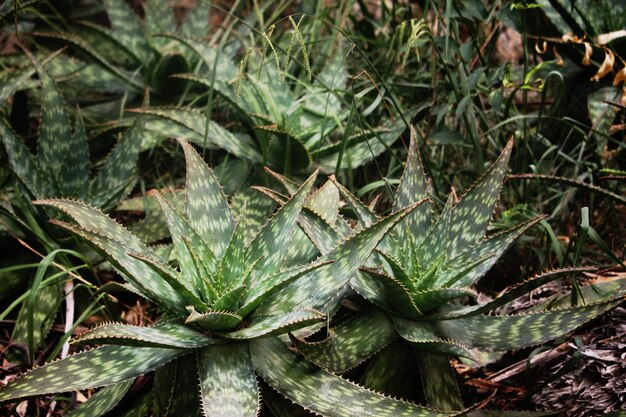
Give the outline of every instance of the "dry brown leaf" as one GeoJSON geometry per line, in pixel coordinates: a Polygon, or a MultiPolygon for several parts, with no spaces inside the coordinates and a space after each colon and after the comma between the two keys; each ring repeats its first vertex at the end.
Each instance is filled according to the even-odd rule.
{"type": "Polygon", "coordinates": [[[564,65],[564,61],[562,57],[558,52],[556,46],[554,46],[553,49],[553,53],[556,59],[556,65],[558,66],[562,66],[564,65]]]}
{"type": "Polygon", "coordinates": [[[562,36],[562,40],[567,43],[568,42],[578,43],[582,43],[582,42],[584,38],[580,38],[574,35],[573,34],[572,32],[568,32],[562,36]]]}
{"type": "Polygon", "coordinates": [[[609,49],[605,49],[605,58],[602,64],[595,75],[590,79],[593,81],[598,81],[605,76],[611,72],[612,72],[615,61],[615,57],[613,52],[609,49]]]}
{"type": "Polygon", "coordinates": [[[585,52],[582,60],[582,64],[586,66],[590,65],[591,61],[590,60],[591,57],[593,52],[593,48],[589,42],[583,42],[583,44],[585,48],[585,52]]]}
{"type": "Polygon", "coordinates": [[[543,42],[542,40],[541,47],[538,41],[535,44],[535,50],[538,54],[542,55],[543,54],[547,51],[547,42],[544,40],[543,42]]]}
{"type": "Polygon", "coordinates": [[[618,71],[614,78],[613,83],[614,86],[616,86],[625,81],[626,81],[626,66],[624,66],[621,71],[618,71]]]}

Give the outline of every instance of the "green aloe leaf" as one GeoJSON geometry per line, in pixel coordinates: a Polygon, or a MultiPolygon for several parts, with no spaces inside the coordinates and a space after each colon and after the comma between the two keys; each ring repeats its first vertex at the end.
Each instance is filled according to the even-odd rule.
{"type": "Polygon", "coordinates": [[[142,127],[140,123],[136,123],[128,130],[127,130],[118,143],[105,160],[104,164],[90,185],[89,194],[91,203],[97,207],[110,208],[116,205],[125,195],[128,189],[132,187],[135,183],[137,178],[136,174],[137,162],[139,156],[141,144],[141,133],[142,127]]]}
{"type": "Polygon", "coordinates": [[[504,292],[492,301],[482,304],[455,309],[442,313],[429,316],[435,319],[452,319],[488,313],[518,298],[541,286],[560,278],[564,276],[585,272],[589,272],[597,269],[593,267],[574,267],[547,271],[526,280],[518,284],[511,286],[504,292]]]}
{"type": "Polygon", "coordinates": [[[334,184],[350,207],[354,210],[356,216],[359,221],[359,223],[365,227],[369,227],[378,221],[378,216],[369,209],[366,204],[362,202],[347,189],[337,181],[334,175],[329,178],[334,184]]]}
{"type": "Polygon", "coordinates": [[[502,350],[517,349],[538,344],[565,335],[585,323],[619,304],[622,299],[605,301],[590,305],[544,311],[526,314],[507,316],[491,316],[483,315],[433,322],[433,327],[438,334],[471,346],[494,350],[502,350]]]}
{"type": "Polygon", "coordinates": [[[79,353],[58,361],[36,368],[21,376],[0,390],[0,403],[41,395],[52,394],[77,390],[101,387],[125,381],[151,371],[184,354],[188,350],[180,349],[150,348],[141,347],[107,346],[79,353]]]}
{"type": "Polygon", "coordinates": [[[224,293],[222,296],[213,303],[212,308],[218,310],[236,310],[239,306],[241,302],[247,291],[247,287],[245,285],[241,285],[233,288],[224,293]]]}
{"type": "Polygon", "coordinates": [[[469,297],[475,299],[478,295],[476,291],[468,287],[466,288],[437,288],[413,293],[412,296],[413,301],[417,307],[422,311],[430,310],[441,306],[449,302],[462,297],[469,297]]]}
{"type": "MultiPolygon", "coordinates": [[[[410,143],[404,171],[394,201],[393,210],[398,210],[410,204],[429,198],[432,192],[430,182],[426,175],[420,157],[415,132],[411,127],[410,143]]],[[[408,242],[402,240],[412,238],[415,244],[419,245],[431,225],[432,219],[432,202],[426,201],[402,222],[409,229],[404,233],[399,227],[395,232],[399,237],[402,243],[405,255],[409,253],[408,242]],[[410,233],[410,238],[406,233],[410,233]]]]}
{"type": "Polygon", "coordinates": [[[397,336],[392,322],[379,310],[372,308],[367,308],[355,317],[328,330],[328,337],[322,341],[308,342],[291,335],[291,340],[295,347],[307,360],[324,369],[333,372],[344,372],[358,365],[390,343],[397,336]]]}
{"type": "Polygon", "coordinates": [[[29,66],[25,68],[18,68],[8,69],[0,73],[0,105],[4,105],[6,101],[10,97],[16,92],[27,87],[29,80],[35,72],[34,68],[29,66]]]}
{"type": "Polygon", "coordinates": [[[56,194],[54,184],[49,184],[47,179],[40,170],[29,150],[18,138],[4,120],[0,120],[0,136],[7,154],[10,167],[17,177],[36,198],[42,198],[56,194]]]}
{"type": "Polygon", "coordinates": [[[138,16],[135,15],[126,3],[115,0],[105,0],[104,2],[109,20],[113,29],[112,36],[116,38],[120,45],[128,49],[134,56],[137,62],[143,63],[147,62],[150,57],[151,53],[147,40],[143,32],[138,16]]]}
{"type": "MultiPolygon", "coordinates": [[[[168,407],[166,416],[170,417],[201,417],[200,401],[198,389],[199,378],[198,377],[198,368],[195,354],[191,353],[176,360],[176,368],[173,383],[171,400],[168,407]]],[[[145,417],[145,414],[140,415],[145,417]]]]}
{"type": "Polygon", "coordinates": [[[280,393],[295,402],[301,405],[306,409],[318,414],[330,417],[343,417],[350,415],[383,417],[388,416],[406,416],[419,417],[450,416],[451,413],[435,411],[409,403],[392,399],[383,395],[370,391],[355,384],[317,368],[312,365],[302,361],[279,340],[274,338],[266,338],[252,341],[250,347],[253,365],[261,377],[280,393]]]}
{"type": "Polygon", "coordinates": [[[189,143],[183,140],[179,140],[185,152],[187,167],[185,214],[189,222],[209,246],[218,258],[224,253],[235,227],[235,222],[226,198],[219,183],[211,170],[189,143]]]}
{"type": "Polygon", "coordinates": [[[185,301],[169,284],[142,261],[127,254],[134,251],[151,254],[149,250],[135,237],[131,235],[120,225],[95,209],[84,205],[80,203],[67,200],[41,200],[36,203],[55,207],[73,216],[75,220],[79,219],[84,220],[91,215],[103,224],[102,228],[95,227],[94,230],[106,231],[107,235],[89,231],[89,225],[83,224],[84,229],[59,221],[51,222],[83,238],[97,250],[105,253],[107,257],[122,274],[135,292],[163,306],[172,312],[178,314],[185,314],[185,301]],[[108,222],[113,222],[119,230],[115,230],[108,222]],[[115,239],[112,235],[117,235],[121,239],[115,239]]]}
{"type": "Polygon", "coordinates": [[[413,295],[409,289],[401,282],[393,277],[383,273],[379,273],[375,271],[365,270],[360,273],[357,278],[352,281],[353,288],[360,294],[386,310],[407,318],[416,319],[421,317],[422,313],[415,303],[413,295]],[[382,301],[378,299],[382,297],[382,301]]]}
{"type": "Polygon", "coordinates": [[[174,19],[173,10],[168,1],[154,0],[147,0],[144,5],[144,12],[145,16],[144,21],[145,30],[149,41],[153,48],[158,49],[165,47],[167,41],[162,38],[151,36],[157,34],[175,32],[177,28],[176,23],[174,19]]]}
{"type": "MultiPolygon", "coordinates": [[[[225,129],[213,121],[207,121],[206,116],[201,112],[186,108],[153,108],[149,109],[137,109],[132,112],[155,117],[164,121],[168,121],[179,125],[189,130],[190,134],[183,135],[186,139],[195,143],[200,146],[213,145],[223,149],[237,157],[255,163],[261,163],[261,157],[256,148],[256,146],[250,137],[243,135],[236,136],[225,129]],[[208,126],[208,133],[205,138],[205,130],[208,126]]],[[[155,128],[148,123],[147,123],[147,128],[155,128]]]]}
{"type": "Polygon", "coordinates": [[[85,39],[73,33],[57,32],[35,32],[31,34],[38,37],[40,37],[56,39],[65,41],[75,46],[90,56],[102,67],[103,67],[125,83],[134,92],[139,93],[142,91],[143,87],[142,83],[133,75],[115,66],[94,49],[85,39]]]}
{"type": "Polygon", "coordinates": [[[202,4],[196,4],[188,13],[180,27],[179,31],[191,37],[203,38],[207,33],[209,29],[208,25],[210,13],[210,6],[202,4]]]}
{"type": "Polygon", "coordinates": [[[301,328],[316,324],[326,320],[326,315],[318,311],[307,309],[303,309],[275,316],[261,316],[253,317],[250,323],[244,329],[222,334],[225,338],[237,340],[244,340],[283,334],[301,328]]]}
{"type": "Polygon", "coordinates": [[[72,417],[100,417],[115,407],[128,391],[134,382],[134,378],[102,388],[90,398],[87,402],[82,404],[74,410],[67,414],[72,417]]]}
{"type": "Polygon", "coordinates": [[[425,396],[429,405],[432,407],[440,410],[453,411],[463,410],[465,408],[462,401],[454,372],[446,355],[418,351],[415,355],[418,365],[425,396]]]}
{"type": "MultiPolygon", "coordinates": [[[[301,213],[299,220],[299,224],[302,230],[323,256],[330,252],[346,237],[350,234],[350,231],[346,231],[345,234],[330,224],[319,214],[305,207],[301,213]]],[[[340,224],[342,222],[338,220],[336,224],[340,224]]]]}
{"type": "Polygon", "coordinates": [[[206,309],[207,305],[200,299],[196,292],[188,285],[187,280],[182,278],[182,274],[157,258],[140,254],[129,253],[130,256],[143,262],[161,277],[168,284],[185,300],[185,304],[191,305],[197,309],[202,310],[206,309]]]}
{"type": "Polygon", "coordinates": [[[255,287],[257,281],[268,275],[275,273],[282,263],[284,256],[289,248],[290,242],[297,224],[297,220],[307,197],[317,176],[317,170],[307,180],[300,188],[296,194],[282,207],[278,211],[267,223],[251,243],[247,251],[248,259],[261,259],[251,276],[251,286],[255,287]]]}
{"type": "Polygon", "coordinates": [[[477,352],[467,345],[450,336],[446,337],[441,337],[434,323],[427,321],[408,320],[395,317],[393,321],[399,335],[404,339],[412,344],[415,348],[432,352],[461,356],[478,362],[479,358],[477,352]]]}
{"type": "Polygon", "coordinates": [[[255,373],[251,363],[249,347],[248,343],[231,344],[227,345],[207,347],[197,351],[198,368],[200,376],[200,391],[202,411],[204,416],[219,417],[257,417],[260,411],[260,397],[255,373]]]}
{"type": "Polygon", "coordinates": [[[450,227],[450,241],[447,247],[448,256],[454,256],[460,253],[469,246],[474,244],[482,238],[491,219],[507,168],[509,159],[513,145],[513,138],[507,144],[498,158],[481,178],[463,195],[458,203],[454,206],[452,216],[452,223],[450,227]]]}
{"type": "Polygon", "coordinates": [[[272,298],[272,302],[263,306],[258,314],[277,314],[281,311],[289,311],[299,308],[312,308],[325,312],[330,312],[336,306],[346,289],[350,279],[357,271],[360,266],[367,260],[372,252],[390,229],[413,209],[415,204],[390,215],[345,241],[333,250],[318,260],[321,261],[335,261],[326,267],[312,271],[304,277],[286,287],[272,298]]]}
{"type": "Polygon", "coordinates": [[[214,310],[202,313],[197,312],[192,307],[188,308],[190,314],[187,318],[185,323],[189,324],[190,323],[194,324],[204,330],[211,331],[227,331],[233,329],[243,322],[243,317],[235,313],[227,311],[216,311],[214,310]]]}
{"type": "Polygon", "coordinates": [[[84,197],[84,186],[87,180],[89,166],[88,147],[80,115],[76,125],[77,132],[71,135],[69,118],[65,108],[65,104],[54,82],[40,63],[31,54],[27,53],[37,72],[41,83],[41,94],[42,98],[41,109],[41,122],[39,132],[38,157],[40,168],[45,170],[55,180],[60,194],[69,197],[84,197]]]}
{"type": "Polygon", "coordinates": [[[176,258],[182,272],[180,276],[185,282],[186,286],[197,296],[201,293],[203,287],[208,284],[214,289],[218,288],[217,283],[212,281],[212,277],[214,277],[217,270],[217,259],[207,244],[183,216],[156,190],[154,193],[168,224],[174,248],[176,252],[176,258]],[[204,278],[208,280],[207,284],[204,283],[204,278]]]}
{"type": "Polygon", "coordinates": [[[153,396],[152,409],[155,416],[166,416],[174,394],[174,388],[176,377],[178,361],[174,361],[156,369],[154,373],[153,388],[153,396]]]}
{"type": "Polygon", "coordinates": [[[219,340],[210,338],[180,323],[174,322],[170,322],[151,327],[130,325],[119,323],[108,323],[97,327],[73,339],[70,343],[77,344],[107,344],[151,347],[174,348],[185,348],[189,349],[202,347],[212,344],[219,343],[219,340]]]}

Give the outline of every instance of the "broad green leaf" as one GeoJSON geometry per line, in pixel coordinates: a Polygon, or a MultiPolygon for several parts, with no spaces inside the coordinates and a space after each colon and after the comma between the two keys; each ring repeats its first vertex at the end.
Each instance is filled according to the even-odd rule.
{"type": "Polygon", "coordinates": [[[41,198],[56,194],[54,181],[48,183],[49,179],[40,170],[33,158],[29,150],[18,138],[4,120],[0,120],[0,137],[4,145],[8,158],[11,169],[22,183],[23,183],[34,197],[41,198]]]}
{"type": "Polygon", "coordinates": [[[206,36],[210,28],[209,24],[210,6],[201,3],[196,5],[190,10],[189,10],[185,19],[181,25],[179,31],[190,37],[202,38],[206,36]]]}
{"type": "Polygon", "coordinates": [[[82,115],[79,108],[77,108],[74,128],[71,137],[71,148],[66,157],[66,163],[68,167],[64,173],[63,184],[59,184],[59,189],[67,195],[73,197],[81,199],[86,199],[89,185],[89,153],[87,135],[82,115]]]}
{"type": "Polygon", "coordinates": [[[256,282],[264,277],[274,273],[278,270],[289,247],[300,212],[317,176],[317,170],[307,180],[300,188],[296,194],[282,207],[278,211],[267,223],[251,243],[248,249],[247,254],[249,260],[257,259],[261,259],[251,277],[251,285],[256,287],[256,282]]]}
{"type": "Polygon", "coordinates": [[[464,288],[436,288],[413,293],[411,296],[417,308],[423,311],[434,309],[454,300],[462,297],[477,298],[477,292],[471,288],[468,287],[464,288]]]}
{"type": "Polygon", "coordinates": [[[416,351],[416,356],[425,396],[429,405],[436,409],[449,411],[462,410],[465,408],[462,401],[455,375],[451,367],[449,360],[446,355],[416,351]]]}
{"type": "Polygon", "coordinates": [[[212,339],[180,323],[175,322],[171,322],[151,327],[130,325],[119,323],[110,323],[99,326],[73,339],[70,343],[77,344],[102,344],[123,345],[147,347],[178,348],[185,348],[189,349],[202,347],[211,344],[219,343],[219,340],[212,339]]]}
{"type": "Polygon", "coordinates": [[[195,311],[192,307],[188,307],[189,315],[185,322],[187,324],[191,323],[196,325],[203,330],[212,331],[228,331],[238,326],[243,321],[243,317],[237,314],[227,311],[216,311],[212,310],[207,312],[201,313],[195,311]]]}
{"type": "Polygon", "coordinates": [[[399,335],[404,339],[412,344],[416,349],[432,352],[454,355],[464,357],[479,362],[479,357],[477,352],[457,339],[441,337],[434,323],[427,321],[408,320],[400,318],[393,318],[394,324],[399,335]]]}
{"type": "MultiPolygon", "coordinates": [[[[428,233],[417,248],[416,255],[417,264],[421,270],[430,269],[437,260],[441,260],[445,255],[445,251],[449,244],[449,234],[452,218],[452,194],[446,202],[442,212],[437,220],[429,229],[428,233]]],[[[415,283],[417,288],[429,288],[424,281],[419,281],[415,283]]]]}
{"type": "Polygon", "coordinates": [[[162,366],[156,369],[154,373],[153,386],[153,393],[152,410],[155,416],[166,416],[171,403],[174,392],[177,370],[178,361],[173,361],[162,366]]]}
{"type": "Polygon", "coordinates": [[[259,314],[276,314],[301,308],[312,308],[327,313],[334,309],[347,287],[350,279],[357,271],[360,266],[367,260],[374,249],[393,226],[413,209],[415,204],[390,215],[345,241],[332,251],[320,258],[319,261],[335,261],[326,267],[312,271],[304,277],[286,287],[260,309],[259,314]]]}
{"type": "Polygon", "coordinates": [[[332,181],[328,180],[306,200],[306,207],[317,213],[323,219],[331,225],[334,225],[339,214],[339,210],[340,198],[339,191],[332,181]]]}
{"type": "Polygon", "coordinates": [[[280,340],[273,338],[252,340],[250,347],[253,364],[262,378],[281,394],[312,412],[329,417],[344,417],[350,415],[383,417],[388,416],[398,417],[403,416],[419,417],[424,416],[449,416],[451,413],[433,411],[410,403],[392,399],[368,390],[348,381],[317,368],[312,365],[300,360],[297,355],[289,350],[280,340]]]}
{"type": "MultiPolygon", "coordinates": [[[[159,119],[176,123],[192,132],[192,135],[184,135],[186,139],[195,143],[200,146],[213,145],[223,149],[235,156],[244,159],[253,163],[261,163],[261,157],[256,149],[257,147],[250,137],[246,135],[234,135],[216,123],[212,121],[207,122],[205,114],[188,108],[152,108],[150,109],[137,109],[133,112],[151,116],[159,119]],[[205,131],[208,126],[208,132],[205,138],[205,131]]],[[[147,122],[147,128],[152,128],[147,122]]]]}
{"type": "Polygon", "coordinates": [[[125,381],[151,371],[165,364],[188,351],[183,349],[173,349],[117,346],[105,346],[76,354],[59,361],[53,362],[32,370],[21,376],[0,390],[0,403],[41,395],[54,394],[64,392],[101,387],[125,381]]]}
{"type": "Polygon", "coordinates": [[[239,220],[240,226],[243,233],[245,246],[249,244],[258,233],[266,222],[268,218],[274,210],[275,204],[271,201],[258,195],[254,190],[246,188],[238,192],[231,200],[231,204],[233,216],[239,220]]]}
{"type": "Polygon", "coordinates": [[[143,87],[142,83],[133,74],[119,68],[114,65],[105,58],[98,52],[83,38],[73,33],[57,32],[33,32],[33,36],[56,39],[65,41],[75,46],[93,58],[100,66],[109,71],[122,81],[126,83],[130,90],[139,93],[142,91],[143,87]]]}
{"type": "MultiPolygon", "coordinates": [[[[420,157],[415,132],[411,127],[410,143],[404,170],[399,187],[395,196],[393,209],[397,210],[410,204],[429,198],[431,194],[431,187],[430,180],[426,177],[420,157]]],[[[432,219],[432,203],[427,201],[421,205],[401,223],[407,228],[396,228],[394,232],[400,237],[402,246],[405,254],[409,254],[408,243],[403,240],[414,239],[414,244],[419,245],[431,225],[432,219]]]]}
{"type": "MultiPolygon", "coordinates": [[[[97,250],[106,254],[108,260],[120,271],[132,288],[136,292],[178,315],[185,314],[185,302],[177,292],[173,291],[171,286],[141,260],[132,257],[128,253],[133,251],[142,252],[150,254],[149,249],[138,247],[134,236],[126,240],[123,232],[117,234],[125,238],[119,240],[96,232],[90,232],[87,228],[83,229],[60,221],[53,221],[53,223],[81,237],[97,250]]],[[[77,205],[82,210],[86,209],[117,224],[111,219],[89,207],[67,200],[40,200],[39,204],[46,204],[61,209],[64,205],[71,210],[71,204],[77,205]]],[[[76,211],[71,213],[64,211],[70,215],[80,213],[76,211]]],[[[121,225],[116,225],[121,228],[121,225]]]]}
{"type": "Polygon", "coordinates": [[[337,181],[334,175],[329,178],[335,185],[341,194],[348,204],[354,211],[357,218],[362,226],[367,228],[378,221],[378,216],[369,209],[366,204],[362,202],[347,189],[337,181]]]}
{"type": "Polygon", "coordinates": [[[182,299],[184,299],[186,305],[191,305],[200,310],[204,310],[208,307],[199,297],[196,290],[190,288],[188,281],[182,278],[182,274],[157,258],[140,254],[129,253],[128,255],[143,262],[156,273],[179,294],[182,299]]]}
{"type": "Polygon", "coordinates": [[[260,412],[260,395],[258,389],[256,376],[251,361],[248,343],[231,344],[226,345],[207,347],[197,351],[198,368],[200,377],[200,396],[203,415],[213,417],[257,417],[260,412]]]}
{"type": "Polygon", "coordinates": [[[213,173],[190,144],[183,140],[179,140],[185,152],[187,167],[185,214],[189,222],[219,259],[223,255],[235,228],[235,223],[226,198],[219,183],[213,173]]]}
{"type": "Polygon", "coordinates": [[[479,241],[475,246],[471,247],[456,257],[435,277],[434,286],[445,286],[468,287],[476,283],[495,263],[513,243],[516,239],[541,220],[546,216],[538,216],[512,228],[496,234],[485,239],[479,241]],[[459,274],[459,270],[464,270],[467,266],[475,263],[475,267],[465,270],[463,274],[459,274]]]}
{"type": "Polygon", "coordinates": [[[414,319],[420,318],[422,314],[414,300],[414,294],[401,282],[395,278],[383,273],[367,270],[361,272],[359,278],[352,280],[352,284],[357,292],[371,301],[388,311],[399,315],[403,317],[414,319]],[[369,297],[371,293],[379,293],[384,299],[383,303],[377,303],[378,296],[369,297]]]}
{"type": "Polygon", "coordinates": [[[492,217],[494,208],[500,191],[513,145],[513,138],[507,144],[499,157],[487,171],[461,198],[452,211],[452,221],[450,226],[449,237],[450,241],[447,247],[447,255],[453,256],[457,255],[484,237],[486,229],[492,217]]]}
{"type": "Polygon", "coordinates": [[[397,336],[392,322],[379,310],[372,308],[368,308],[358,313],[355,317],[328,330],[328,336],[322,341],[308,342],[291,335],[292,342],[296,348],[307,360],[324,369],[333,372],[344,372],[358,365],[387,345],[397,336]]]}
{"type": "MultiPolygon", "coordinates": [[[[305,206],[299,218],[299,225],[303,231],[322,255],[325,255],[334,249],[349,233],[344,234],[331,225],[319,215],[305,206]]],[[[340,224],[342,222],[337,220],[336,224],[340,224]]]]}
{"type": "Polygon", "coordinates": [[[7,100],[16,92],[26,87],[30,79],[35,72],[35,69],[29,66],[25,68],[13,68],[0,72],[0,105],[4,105],[7,100]]]}
{"type": "Polygon", "coordinates": [[[115,407],[128,391],[136,379],[132,378],[131,379],[102,388],[91,397],[87,402],[82,404],[74,410],[66,414],[71,417],[98,417],[102,416],[115,407]]]}
{"type": "Polygon", "coordinates": [[[116,0],[105,0],[104,2],[109,20],[113,29],[112,36],[116,38],[119,43],[132,52],[137,62],[144,63],[149,60],[151,53],[147,40],[143,32],[140,21],[125,2],[116,0]]]}
{"type": "Polygon", "coordinates": [[[230,339],[241,340],[251,339],[276,335],[284,334],[296,329],[310,326],[326,320],[326,316],[323,313],[313,310],[302,309],[276,316],[261,316],[253,317],[249,324],[243,329],[223,334],[223,337],[230,339]]]}
{"type": "Polygon", "coordinates": [[[171,400],[166,415],[169,417],[201,417],[200,402],[198,387],[198,369],[196,360],[196,356],[193,352],[176,360],[176,367],[171,400]]]}
{"type": "Polygon", "coordinates": [[[77,131],[73,136],[70,131],[69,118],[65,108],[65,104],[54,82],[39,62],[31,54],[30,58],[38,74],[41,84],[41,122],[39,130],[38,157],[40,168],[47,172],[56,182],[60,194],[67,197],[81,197],[80,193],[88,175],[88,147],[84,131],[84,127],[81,119],[76,125],[77,131]]]}
{"type": "Polygon", "coordinates": [[[90,185],[89,194],[91,203],[98,207],[110,208],[117,204],[118,201],[126,196],[121,194],[136,182],[136,171],[141,142],[140,132],[142,128],[141,124],[136,122],[122,137],[119,142],[105,160],[104,164],[90,185]]]}
{"type": "Polygon", "coordinates": [[[565,335],[585,323],[619,304],[622,300],[611,300],[589,305],[519,315],[505,316],[491,316],[483,315],[433,322],[433,328],[440,335],[474,347],[479,347],[491,350],[502,350],[517,349],[538,344],[565,335]]]}
{"type": "Polygon", "coordinates": [[[368,364],[360,381],[360,384],[369,389],[389,395],[398,398],[421,398],[423,393],[418,381],[419,374],[413,350],[409,344],[401,339],[397,339],[374,356],[368,364]]]}
{"type": "MultiPolygon", "coordinates": [[[[306,279],[309,275],[317,270],[321,270],[330,266],[333,261],[319,261],[303,266],[297,266],[269,277],[267,277],[263,280],[256,283],[256,286],[252,287],[245,296],[241,307],[237,313],[245,317],[262,303],[272,299],[272,294],[276,293],[287,285],[301,278],[306,279]]],[[[295,310],[303,307],[296,307],[295,310]]],[[[264,314],[267,315],[274,315],[272,314],[264,314]]]]}
{"type": "Polygon", "coordinates": [[[212,308],[218,310],[237,310],[248,288],[244,285],[241,285],[229,290],[213,303],[212,308]]]}
{"type": "Polygon", "coordinates": [[[564,276],[584,272],[589,272],[596,269],[592,267],[574,267],[547,271],[509,287],[501,294],[492,301],[482,304],[454,309],[449,311],[431,316],[436,319],[451,319],[488,313],[522,296],[539,287],[564,276]]]}
{"type": "Polygon", "coordinates": [[[168,224],[174,247],[179,265],[182,272],[180,276],[196,296],[202,293],[202,289],[205,284],[202,280],[207,279],[209,284],[213,289],[218,288],[216,283],[210,278],[214,277],[217,269],[217,259],[208,246],[208,245],[183,216],[156,190],[154,193],[168,224]],[[195,255],[199,258],[197,263],[195,255]]]}
{"type": "Polygon", "coordinates": [[[147,0],[144,4],[144,12],[145,16],[144,21],[145,31],[149,42],[153,48],[160,49],[164,47],[167,43],[167,40],[161,37],[157,37],[151,36],[157,34],[175,32],[177,28],[174,18],[172,6],[168,0],[147,0]]]}

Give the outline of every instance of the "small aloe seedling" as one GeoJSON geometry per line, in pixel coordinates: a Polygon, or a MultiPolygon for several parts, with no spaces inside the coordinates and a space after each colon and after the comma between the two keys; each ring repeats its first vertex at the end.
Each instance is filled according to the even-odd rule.
{"type": "Polygon", "coordinates": [[[127,288],[152,301],[166,313],[154,326],[146,327],[114,323],[104,324],[76,338],[73,342],[105,345],[32,370],[0,390],[0,402],[72,390],[105,387],[76,411],[77,415],[99,416],[113,408],[129,389],[134,378],[154,370],[151,407],[155,415],[256,416],[260,410],[257,374],[281,394],[317,413],[332,416],[361,415],[408,415],[443,416],[451,413],[435,413],[414,405],[396,401],[369,391],[302,361],[276,335],[317,324],[327,319],[325,313],[305,307],[318,305],[318,288],[311,288],[307,295],[292,282],[330,283],[355,273],[394,224],[410,212],[411,208],[401,210],[344,241],[315,262],[282,269],[299,216],[316,176],[312,175],[275,214],[248,244],[243,238],[247,224],[245,215],[236,221],[215,177],[191,145],[181,140],[187,162],[186,200],[182,214],[155,191],[169,227],[176,265],[169,264],[114,220],[86,204],[70,200],[41,200],[36,203],[60,210],[74,220],[71,224],[56,219],[51,222],[83,238],[102,254],[125,278],[127,288]],[[289,305],[274,305],[282,299],[278,295],[292,301],[289,305]]]}
{"type": "MultiPolygon", "coordinates": [[[[344,371],[363,361],[399,337],[410,343],[415,351],[427,399],[431,405],[440,409],[462,409],[462,405],[446,355],[456,355],[479,361],[486,354],[536,345],[564,335],[618,304],[621,300],[616,294],[589,305],[550,309],[546,304],[533,313],[507,316],[494,315],[495,310],[536,288],[555,279],[591,268],[573,268],[546,272],[510,288],[491,302],[466,304],[463,300],[475,300],[477,295],[473,286],[520,235],[544,216],[538,217],[505,231],[485,237],[500,190],[513,142],[509,141],[499,158],[477,182],[456,202],[450,197],[438,218],[432,220],[432,202],[429,181],[423,171],[413,134],[405,170],[395,197],[394,212],[419,201],[419,206],[403,219],[381,243],[366,267],[352,278],[351,285],[359,293],[381,309],[369,309],[351,321],[346,321],[331,330],[324,341],[310,342],[292,335],[293,343],[306,358],[323,368],[338,372],[344,371]]],[[[344,227],[331,226],[312,210],[300,219],[300,224],[322,252],[342,237],[344,227]]],[[[335,184],[356,214],[362,227],[378,221],[378,216],[340,185],[335,184]]],[[[393,376],[382,378],[392,380],[393,376]]]]}

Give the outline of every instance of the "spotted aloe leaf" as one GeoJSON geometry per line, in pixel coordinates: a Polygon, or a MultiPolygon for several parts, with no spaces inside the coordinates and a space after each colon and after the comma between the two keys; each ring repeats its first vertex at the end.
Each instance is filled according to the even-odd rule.
{"type": "MultiPolygon", "coordinates": [[[[153,109],[147,109],[135,110],[134,112],[143,115],[151,117],[162,122],[187,129],[183,135],[184,137],[200,146],[205,146],[210,145],[217,146],[238,157],[254,163],[261,163],[261,157],[250,137],[240,135],[236,136],[225,129],[216,123],[212,121],[207,122],[206,117],[203,113],[185,108],[157,108],[153,109]],[[205,130],[208,126],[208,132],[205,137],[205,130]]],[[[148,123],[146,123],[147,128],[154,129],[155,127],[148,123]]]]}
{"type": "Polygon", "coordinates": [[[35,369],[23,375],[7,386],[0,390],[0,403],[39,395],[52,394],[82,389],[96,388],[125,381],[151,371],[182,355],[186,351],[179,349],[114,346],[105,346],[76,354],[60,361],[54,362],[35,369]]]}
{"type": "Polygon", "coordinates": [[[144,34],[138,17],[134,14],[126,3],[113,0],[105,0],[106,11],[113,30],[111,35],[116,38],[120,45],[128,49],[133,55],[137,62],[145,62],[150,58],[151,52],[146,38],[144,34]]]}
{"type": "Polygon", "coordinates": [[[197,348],[213,344],[219,343],[219,340],[210,338],[201,333],[179,323],[171,322],[152,327],[130,325],[119,323],[110,323],[99,326],[73,339],[71,343],[78,344],[109,344],[132,345],[148,347],[179,348],[197,348]]]}
{"type": "Polygon", "coordinates": [[[493,350],[504,350],[515,349],[539,344],[571,332],[582,324],[594,318],[619,304],[622,300],[618,299],[599,302],[591,305],[544,311],[526,314],[507,316],[492,316],[482,315],[432,322],[438,334],[461,342],[476,347],[493,350]]]}
{"type": "Polygon", "coordinates": [[[206,416],[226,417],[233,416],[249,417],[257,416],[260,411],[260,401],[256,375],[250,359],[249,345],[246,343],[207,347],[197,351],[197,356],[200,379],[200,390],[202,413],[206,416]],[[215,377],[219,374],[219,379],[215,377]]]}
{"type": "Polygon", "coordinates": [[[291,339],[295,347],[306,359],[320,367],[332,372],[343,372],[358,365],[390,343],[397,336],[393,324],[380,310],[370,308],[360,313],[355,317],[328,330],[328,336],[322,341],[308,342],[291,335],[291,339]]]}
{"type": "Polygon", "coordinates": [[[418,364],[419,372],[421,378],[425,396],[428,404],[434,408],[441,410],[462,410],[465,408],[462,401],[455,374],[452,369],[449,360],[445,355],[441,355],[424,352],[418,352],[415,356],[418,364]]]}
{"type": "Polygon", "coordinates": [[[69,413],[68,415],[72,417],[98,417],[105,414],[116,406],[119,401],[123,398],[133,384],[135,380],[131,378],[126,381],[113,384],[103,388],[91,397],[90,397],[88,401],[69,413]]]}
{"type": "Polygon", "coordinates": [[[350,278],[367,259],[373,250],[395,224],[410,212],[416,206],[411,206],[393,214],[346,240],[332,251],[320,258],[320,261],[334,261],[328,267],[322,268],[307,274],[306,278],[288,286],[273,298],[271,304],[264,305],[259,314],[275,314],[280,311],[291,310],[295,308],[310,307],[326,312],[332,311],[336,306],[347,288],[350,278]]]}
{"type": "Polygon", "coordinates": [[[266,381],[276,390],[288,398],[315,413],[330,417],[343,417],[348,415],[371,416],[449,416],[455,413],[438,412],[409,403],[395,400],[380,394],[368,390],[297,359],[296,355],[292,352],[278,339],[258,339],[251,343],[250,348],[253,362],[262,378],[266,381]]]}
{"type": "Polygon", "coordinates": [[[40,170],[38,166],[26,145],[21,142],[3,119],[0,123],[0,137],[3,143],[8,156],[9,164],[12,170],[19,179],[26,187],[32,195],[42,198],[55,193],[54,188],[54,182],[50,183],[46,175],[40,170]]]}
{"type": "Polygon", "coordinates": [[[187,160],[187,177],[188,185],[186,192],[185,214],[194,228],[217,256],[221,256],[224,252],[235,227],[235,222],[225,196],[220,185],[210,169],[204,163],[196,151],[186,141],[181,141],[187,160]]]}
{"type": "Polygon", "coordinates": [[[135,123],[130,129],[125,132],[118,143],[108,156],[98,173],[89,186],[89,201],[94,205],[98,207],[108,208],[112,207],[129,193],[136,181],[136,167],[140,151],[141,139],[140,134],[142,127],[139,123],[135,123]]]}

